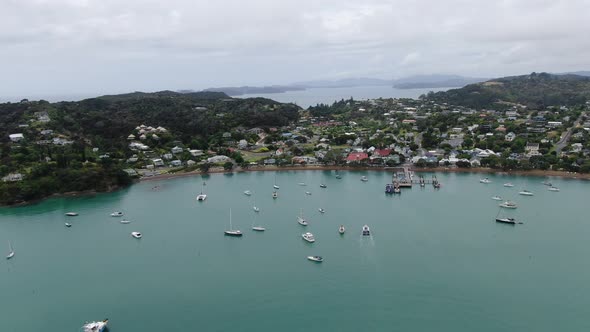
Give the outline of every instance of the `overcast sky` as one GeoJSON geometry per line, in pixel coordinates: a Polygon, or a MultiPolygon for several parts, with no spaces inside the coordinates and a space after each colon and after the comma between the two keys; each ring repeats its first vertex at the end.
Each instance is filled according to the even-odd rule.
{"type": "Polygon", "coordinates": [[[198,89],[215,86],[282,84],[305,80],[357,77],[396,78],[416,74],[444,73],[483,77],[493,77],[543,71],[558,72],[590,69],[590,0],[312,0],[0,0],[0,96],[15,96],[88,93],[92,94],[171,89],[198,89]]]}

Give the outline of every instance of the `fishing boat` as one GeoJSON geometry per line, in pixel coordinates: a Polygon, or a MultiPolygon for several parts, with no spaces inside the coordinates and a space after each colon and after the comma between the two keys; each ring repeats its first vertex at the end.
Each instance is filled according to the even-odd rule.
{"type": "Polygon", "coordinates": [[[273,191],[272,195],[273,199],[279,198],[278,197],[278,192],[277,191],[273,191]]]}
{"type": "Polygon", "coordinates": [[[199,201],[205,201],[207,197],[207,195],[203,193],[204,185],[205,187],[205,182],[203,182],[202,185],[201,191],[199,195],[196,196],[196,200],[199,201]]]}
{"type": "Polygon", "coordinates": [[[127,224],[131,223],[131,221],[126,219],[123,219],[119,222],[122,224],[127,224]]]}
{"type": "Polygon", "coordinates": [[[509,182],[508,183],[504,183],[504,185],[502,186],[507,187],[514,187],[514,184],[513,184],[509,182]]]}
{"type": "Polygon", "coordinates": [[[314,235],[312,233],[308,232],[302,234],[302,238],[306,241],[310,243],[314,243],[315,241],[314,235]]]}
{"type": "Polygon", "coordinates": [[[517,207],[516,203],[510,201],[506,201],[498,205],[501,206],[499,207],[510,209],[516,209],[517,207]]]}
{"type": "Polygon", "coordinates": [[[251,196],[252,194],[250,190],[246,190],[245,192],[244,190],[244,194],[247,196],[251,196]]]}
{"type": "Polygon", "coordinates": [[[363,182],[367,182],[368,180],[369,179],[365,176],[362,176],[360,180],[363,182]]]}
{"type": "Polygon", "coordinates": [[[559,188],[552,186],[551,186],[547,189],[550,191],[555,192],[559,192],[560,190],[559,188]]]}
{"type": "Polygon", "coordinates": [[[320,187],[323,188],[327,188],[327,185],[325,184],[320,184],[320,187]]]}
{"type": "Polygon", "coordinates": [[[140,232],[134,231],[135,232],[131,232],[131,236],[137,239],[141,239],[142,238],[142,234],[140,232]]]}
{"type": "Polygon", "coordinates": [[[480,182],[481,183],[488,184],[492,182],[493,181],[489,180],[489,178],[483,178],[485,179],[480,179],[479,183],[480,182]]]}
{"type": "Polygon", "coordinates": [[[274,183],[273,188],[275,189],[279,189],[279,187],[276,182],[276,172],[274,178],[274,183]]]}
{"type": "Polygon", "coordinates": [[[365,236],[370,236],[370,230],[368,225],[364,225],[362,228],[362,235],[365,236]]]}
{"type": "Polygon", "coordinates": [[[72,226],[72,224],[66,222],[65,225],[65,227],[69,227],[68,228],[72,226]]]}
{"type": "Polygon", "coordinates": [[[323,214],[324,212],[325,214],[325,210],[323,208],[319,208],[318,211],[323,214]]]}
{"type": "Polygon", "coordinates": [[[300,225],[305,226],[309,225],[303,214],[303,209],[301,209],[300,214],[301,215],[297,216],[297,221],[300,225]]]}
{"type": "Polygon", "coordinates": [[[108,323],[108,319],[104,319],[106,320],[95,322],[90,322],[85,324],[82,328],[83,328],[83,332],[101,332],[106,331],[107,323],[108,323]]]}
{"type": "Polygon", "coordinates": [[[341,235],[345,233],[345,231],[346,231],[344,226],[342,225],[340,225],[338,231],[340,235],[341,233],[341,235]]]}
{"type": "Polygon", "coordinates": [[[243,235],[241,231],[236,229],[233,229],[232,224],[232,217],[231,208],[230,211],[230,225],[229,230],[225,230],[223,235],[235,237],[240,237],[243,235]]]}
{"type": "Polygon", "coordinates": [[[122,217],[124,215],[123,212],[117,211],[112,213],[109,215],[112,217],[122,217]]]}
{"type": "Polygon", "coordinates": [[[320,263],[323,262],[323,258],[320,256],[307,256],[307,259],[311,261],[320,263]]]}
{"type": "Polygon", "coordinates": [[[523,190],[519,192],[520,195],[527,196],[531,196],[535,195],[531,192],[527,190],[523,190]]]}
{"type": "Polygon", "coordinates": [[[69,216],[78,216],[78,213],[76,212],[68,212],[64,215],[69,216]]]}
{"type": "Polygon", "coordinates": [[[6,259],[10,259],[14,257],[15,253],[11,245],[10,240],[8,243],[9,251],[6,257],[6,259]]]}
{"type": "Polygon", "coordinates": [[[498,195],[494,196],[493,195],[492,199],[497,201],[501,201],[503,200],[501,196],[496,196],[498,195]]]}

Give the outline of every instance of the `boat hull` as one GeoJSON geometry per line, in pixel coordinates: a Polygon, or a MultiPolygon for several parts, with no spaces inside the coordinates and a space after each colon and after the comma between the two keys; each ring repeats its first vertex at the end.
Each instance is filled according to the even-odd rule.
{"type": "Polygon", "coordinates": [[[509,224],[511,225],[515,225],[517,223],[514,219],[508,218],[496,218],[495,221],[499,223],[509,224]]]}
{"type": "Polygon", "coordinates": [[[224,231],[224,235],[226,236],[233,237],[241,237],[244,235],[241,232],[239,233],[231,231],[224,231]]]}

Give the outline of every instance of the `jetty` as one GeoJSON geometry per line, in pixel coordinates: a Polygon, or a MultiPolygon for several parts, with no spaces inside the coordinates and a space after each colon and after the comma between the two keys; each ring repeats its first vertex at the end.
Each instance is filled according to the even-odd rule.
{"type": "Polygon", "coordinates": [[[441,185],[436,176],[437,175],[433,175],[431,179],[427,179],[420,175],[418,179],[414,179],[414,175],[412,171],[407,167],[398,167],[391,170],[393,171],[392,178],[392,183],[386,185],[386,193],[400,193],[400,188],[411,188],[415,184],[420,185],[420,187],[424,187],[427,184],[431,185],[435,188],[439,189],[441,185]]]}

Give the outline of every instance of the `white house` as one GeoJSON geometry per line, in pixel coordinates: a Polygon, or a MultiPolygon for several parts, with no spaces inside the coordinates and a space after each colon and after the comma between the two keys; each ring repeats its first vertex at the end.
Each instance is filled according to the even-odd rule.
{"type": "Polygon", "coordinates": [[[528,143],[528,141],[526,147],[525,145],[525,150],[527,157],[529,157],[541,155],[539,151],[539,144],[537,143],[528,143]]]}
{"type": "Polygon", "coordinates": [[[172,162],[171,160],[171,165],[174,167],[178,167],[182,166],[182,164],[181,160],[173,160],[172,162]]]}
{"type": "Polygon", "coordinates": [[[512,132],[509,132],[505,137],[505,141],[510,142],[511,142],[516,138],[516,134],[512,132]]]}
{"type": "Polygon", "coordinates": [[[158,158],[159,159],[153,159],[152,161],[155,167],[163,167],[164,165],[164,164],[163,160],[158,158]]]}
{"type": "Polygon", "coordinates": [[[198,157],[196,156],[200,156],[204,154],[202,150],[189,150],[189,153],[193,156],[198,157]]]}
{"type": "Polygon", "coordinates": [[[224,162],[231,161],[231,158],[228,157],[223,155],[217,155],[219,156],[214,156],[207,159],[207,162],[210,163],[220,163],[224,162]]]}
{"type": "Polygon", "coordinates": [[[173,154],[177,154],[182,152],[183,150],[183,148],[176,146],[172,148],[171,151],[173,154]]]}
{"type": "Polygon", "coordinates": [[[18,142],[24,139],[24,135],[21,133],[17,133],[13,134],[10,134],[9,137],[12,142],[18,142]]]}
{"type": "Polygon", "coordinates": [[[18,173],[11,173],[6,176],[5,175],[2,179],[3,182],[13,182],[22,181],[24,177],[22,174],[18,173]]]}

